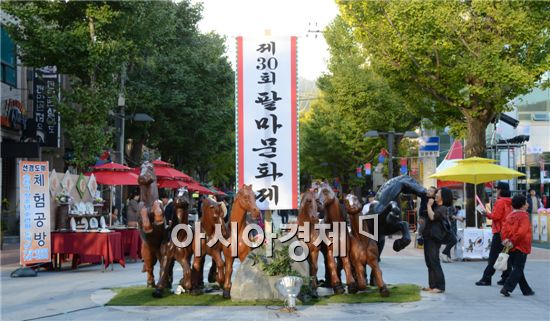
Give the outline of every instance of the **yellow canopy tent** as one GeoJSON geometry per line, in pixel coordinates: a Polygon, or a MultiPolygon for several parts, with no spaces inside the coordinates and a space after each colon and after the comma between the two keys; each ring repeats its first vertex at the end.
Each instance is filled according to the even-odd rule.
{"type": "MultiPolygon", "coordinates": [[[[445,169],[437,173],[430,176],[430,178],[436,178],[443,181],[454,181],[475,184],[475,185],[498,180],[506,180],[526,175],[522,173],[509,168],[494,164],[495,160],[477,157],[473,157],[456,161],[456,165],[445,169]]],[[[476,228],[477,226],[477,215],[475,215],[476,221],[476,228]]]]}

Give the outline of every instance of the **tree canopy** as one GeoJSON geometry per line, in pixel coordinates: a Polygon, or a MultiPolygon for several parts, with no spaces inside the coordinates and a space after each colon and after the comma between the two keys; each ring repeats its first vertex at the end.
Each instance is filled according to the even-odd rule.
{"type": "Polygon", "coordinates": [[[140,162],[142,146],[157,148],[164,159],[176,163],[177,167],[198,173],[201,179],[212,178],[217,185],[234,176],[233,99],[234,76],[229,63],[225,56],[224,39],[213,33],[201,34],[196,26],[201,18],[202,7],[186,0],[178,2],[162,1],[119,2],[95,1],[2,2],[2,9],[17,19],[15,23],[7,25],[8,31],[18,46],[18,54],[25,65],[35,67],[55,65],[61,73],[69,75],[71,82],[59,106],[63,130],[70,141],[76,157],[75,165],[84,170],[104,148],[113,148],[114,124],[118,116],[117,99],[122,90],[126,100],[125,113],[129,116],[139,112],[146,112],[156,120],[152,123],[126,122],[126,138],[131,138],[133,149],[127,156],[131,166],[140,162]]]}
{"type": "Polygon", "coordinates": [[[430,113],[432,122],[442,125],[452,125],[463,130],[467,140],[465,151],[467,156],[485,156],[485,128],[497,113],[506,110],[508,102],[518,95],[525,93],[535,86],[541,75],[549,69],[550,29],[550,3],[545,1],[491,1],[479,0],[457,1],[352,1],[336,0],[344,18],[353,28],[355,38],[361,45],[375,71],[383,77],[392,88],[402,93],[407,101],[424,102],[413,107],[418,111],[430,113]]]}
{"type": "Polygon", "coordinates": [[[301,115],[300,124],[301,169],[315,178],[341,176],[346,183],[355,175],[355,168],[367,161],[373,160],[378,152],[386,144],[380,139],[366,139],[362,136],[367,130],[390,131],[400,132],[413,129],[419,124],[420,118],[410,112],[410,107],[397,91],[391,89],[383,78],[374,72],[363,53],[363,49],[358,44],[353,37],[352,30],[339,16],[325,30],[324,35],[329,46],[330,58],[328,65],[329,73],[318,79],[318,86],[321,91],[321,99],[301,115]]]}

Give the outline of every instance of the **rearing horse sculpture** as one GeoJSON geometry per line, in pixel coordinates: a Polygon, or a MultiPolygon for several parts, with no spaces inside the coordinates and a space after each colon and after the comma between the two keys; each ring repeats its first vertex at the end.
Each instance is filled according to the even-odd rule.
{"type": "Polygon", "coordinates": [[[409,176],[399,176],[389,180],[380,188],[375,197],[375,199],[378,203],[370,208],[369,214],[378,214],[378,229],[379,239],[378,243],[379,255],[381,254],[385,243],[385,235],[391,235],[397,232],[402,232],[402,238],[395,241],[392,248],[396,251],[400,251],[410,244],[411,239],[407,222],[401,220],[401,211],[396,202],[398,196],[402,193],[413,194],[418,196],[422,196],[426,194],[426,189],[417,183],[414,179],[409,176]]]}
{"type": "MultiPolygon", "coordinates": [[[[251,185],[247,185],[243,184],[236,195],[230,213],[229,229],[230,233],[235,233],[231,229],[231,223],[236,222],[238,227],[237,235],[238,243],[238,256],[241,262],[243,262],[250,252],[250,247],[243,242],[243,237],[248,237],[243,232],[247,224],[246,221],[246,213],[249,212],[255,220],[260,216],[260,211],[256,204],[256,197],[251,185]]],[[[230,247],[224,247],[225,267],[225,279],[223,293],[224,298],[229,299],[232,284],[231,279],[233,268],[234,257],[232,256],[230,247]]]]}
{"type": "MultiPolygon", "coordinates": [[[[318,193],[318,198],[322,206],[326,212],[324,220],[327,224],[346,222],[344,215],[341,210],[340,204],[333,190],[327,184],[321,187],[318,193]]],[[[338,274],[336,261],[333,255],[334,247],[334,243],[340,240],[332,240],[331,244],[327,246],[328,267],[331,275],[331,284],[335,293],[340,294],[344,292],[344,290],[338,274]]],[[[349,257],[346,255],[341,257],[340,257],[345,273],[349,293],[357,293],[357,287],[351,268],[349,257]]],[[[344,234],[338,236],[347,238],[347,243],[349,247],[350,241],[348,231],[346,227],[344,234]]]]}
{"type": "MultiPolygon", "coordinates": [[[[360,223],[367,223],[360,220],[361,208],[360,203],[357,196],[349,194],[346,198],[345,202],[346,212],[350,215],[351,227],[351,242],[349,252],[350,259],[356,276],[359,290],[366,290],[367,284],[365,274],[365,265],[368,264],[372,270],[371,274],[374,278],[377,284],[381,296],[386,297],[390,294],[382,278],[382,272],[379,265],[378,260],[379,255],[376,241],[360,233],[360,223]]],[[[370,233],[369,229],[363,224],[363,230],[370,233]]]]}
{"type": "MultiPolygon", "coordinates": [[[[179,224],[188,224],[189,207],[192,206],[192,199],[186,187],[180,187],[174,200],[174,205],[175,215],[172,220],[172,224],[168,227],[168,232],[169,240],[161,245],[161,253],[162,257],[160,278],[153,296],[158,298],[162,297],[164,288],[170,285],[171,276],[173,272],[174,260],[178,261],[182,267],[183,273],[183,277],[180,281],[180,285],[187,291],[192,290],[192,277],[190,263],[193,252],[193,248],[192,244],[186,247],[178,247],[172,239],[172,231],[179,224]]],[[[176,235],[178,241],[182,242],[188,238],[186,230],[180,229],[176,235]]]]}
{"type": "Polygon", "coordinates": [[[156,177],[152,163],[147,161],[142,164],[138,181],[140,189],[140,207],[138,221],[142,243],[141,253],[144,261],[143,271],[147,273],[147,287],[155,287],[154,275],[153,272],[154,266],[161,258],[161,246],[165,236],[165,226],[163,210],[158,199],[158,189],[156,181],[156,177]]]}

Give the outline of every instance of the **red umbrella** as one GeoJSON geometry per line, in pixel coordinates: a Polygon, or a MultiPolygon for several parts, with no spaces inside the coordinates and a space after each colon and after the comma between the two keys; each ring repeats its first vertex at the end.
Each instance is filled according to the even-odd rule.
{"type": "Polygon", "coordinates": [[[115,163],[110,163],[97,166],[92,166],[92,172],[85,173],[84,175],[89,176],[93,173],[95,177],[98,184],[107,185],[138,185],[138,175],[132,172],[130,167],[115,163]]]}
{"type": "Polygon", "coordinates": [[[193,180],[189,181],[184,181],[180,179],[171,179],[162,177],[158,179],[158,186],[161,188],[165,188],[176,189],[182,187],[187,187],[190,191],[197,192],[201,194],[215,194],[212,191],[204,187],[197,182],[193,180]]]}
{"type": "Polygon", "coordinates": [[[187,187],[189,190],[200,193],[201,194],[207,194],[212,195],[215,193],[210,190],[204,187],[197,182],[195,181],[188,183],[189,184],[187,187]]]}
{"type": "MultiPolygon", "coordinates": [[[[151,163],[154,165],[154,170],[155,174],[159,180],[162,178],[166,178],[177,179],[185,181],[190,181],[194,180],[190,176],[174,168],[173,169],[174,165],[160,160],[156,160],[151,163]]],[[[133,169],[138,174],[141,168],[137,167],[133,169]]]]}

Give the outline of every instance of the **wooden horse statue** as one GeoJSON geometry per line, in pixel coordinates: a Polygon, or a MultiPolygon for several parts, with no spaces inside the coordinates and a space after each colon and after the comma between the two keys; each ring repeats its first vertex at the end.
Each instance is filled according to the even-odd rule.
{"type": "MultiPolygon", "coordinates": [[[[365,267],[367,263],[371,267],[372,271],[371,275],[373,275],[382,297],[386,297],[390,294],[382,278],[382,273],[378,261],[378,251],[377,242],[366,236],[359,233],[360,229],[360,217],[362,208],[357,196],[349,194],[345,201],[346,212],[350,215],[351,227],[351,242],[348,254],[350,258],[357,280],[357,285],[359,290],[365,290],[367,286],[365,275],[365,267]]],[[[367,227],[367,224],[363,224],[363,230],[370,233],[367,227]]]]}
{"type": "Polygon", "coordinates": [[[400,251],[410,244],[411,240],[410,234],[407,222],[402,221],[401,212],[396,202],[395,202],[401,193],[413,194],[419,196],[426,195],[426,189],[417,183],[414,179],[409,176],[399,176],[389,180],[381,186],[374,199],[379,203],[370,207],[369,214],[377,214],[380,216],[378,220],[378,228],[379,240],[378,242],[379,254],[381,254],[385,243],[385,235],[391,235],[398,232],[402,232],[402,238],[395,240],[393,247],[394,251],[400,251]]]}
{"type": "MultiPolygon", "coordinates": [[[[243,262],[250,252],[250,248],[243,242],[243,237],[248,237],[243,235],[243,231],[247,224],[246,221],[246,213],[249,212],[255,220],[260,216],[260,211],[256,204],[256,197],[251,185],[247,185],[243,184],[236,195],[231,209],[229,225],[229,229],[230,233],[235,233],[231,229],[231,223],[236,222],[238,227],[237,233],[238,243],[238,256],[241,262],[243,262]]],[[[230,247],[224,247],[225,267],[225,279],[223,293],[224,298],[229,299],[232,284],[231,279],[233,268],[234,257],[232,256],[230,247]]]]}
{"type": "MultiPolygon", "coordinates": [[[[307,221],[309,224],[309,242],[304,242],[307,244],[309,251],[308,261],[311,280],[311,286],[314,296],[318,296],[316,291],[318,286],[317,274],[318,268],[318,259],[320,248],[314,245],[313,241],[319,237],[319,231],[314,228],[316,224],[319,224],[319,218],[318,214],[319,209],[315,193],[312,191],[307,191],[301,195],[301,200],[299,213],[297,218],[298,224],[303,227],[307,221]]],[[[299,238],[304,239],[304,235],[299,238]]]]}
{"type": "Polygon", "coordinates": [[[138,180],[140,191],[140,208],[138,220],[138,224],[142,241],[142,246],[141,251],[144,262],[143,272],[147,272],[147,287],[154,287],[155,285],[153,270],[154,266],[161,258],[161,248],[165,235],[165,226],[163,210],[158,199],[158,190],[154,171],[152,163],[147,161],[142,164],[138,180]]]}
{"type": "MultiPolygon", "coordinates": [[[[171,283],[171,278],[174,264],[174,260],[181,264],[183,271],[183,277],[180,281],[180,285],[187,291],[191,291],[192,287],[192,277],[190,263],[193,252],[193,242],[186,247],[178,247],[171,238],[171,234],[174,228],[181,224],[188,224],[189,209],[193,200],[187,188],[183,187],[178,189],[174,202],[175,215],[171,225],[168,228],[168,234],[169,240],[161,245],[161,271],[158,284],[153,296],[158,298],[162,297],[164,288],[171,283]]],[[[181,228],[176,235],[179,242],[184,242],[187,238],[187,232],[181,228]]]]}
{"type": "Polygon", "coordinates": [[[216,225],[220,225],[220,230],[224,239],[229,239],[230,237],[229,231],[224,221],[224,217],[227,212],[224,202],[217,202],[207,197],[202,203],[201,232],[205,233],[206,239],[201,239],[201,253],[195,253],[193,264],[193,294],[197,294],[200,293],[200,288],[202,284],[203,274],[204,258],[206,254],[210,255],[212,258],[214,269],[216,275],[215,279],[222,288],[224,285],[224,262],[222,256],[224,245],[219,241],[212,247],[207,246],[208,241],[212,239],[215,235],[216,225]]]}
{"type": "MultiPolygon", "coordinates": [[[[344,215],[341,210],[339,202],[333,190],[327,185],[323,185],[319,191],[317,197],[322,206],[326,211],[324,219],[324,222],[328,224],[346,222],[344,215]]],[[[337,268],[337,263],[333,256],[334,243],[339,241],[334,239],[331,244],[327,246],[328,268],[330,272],[331,280],[331,285],[335,293],[338,294],[344,293],[344,289],[341,283],[337,268]]],[[[348,293],[357,293],[357,286],[354,279],[349,258],[347,255],[340,258],[345,272],[348,289],[348,293]]],[[[348,246],[350,245],[350,240],[348,232],[346,227],[345,231],[345,235],[339,235],[339,237],[346,237],[348,246]]]]}

